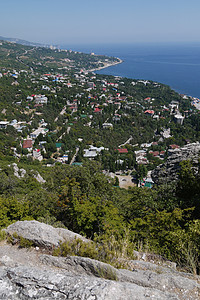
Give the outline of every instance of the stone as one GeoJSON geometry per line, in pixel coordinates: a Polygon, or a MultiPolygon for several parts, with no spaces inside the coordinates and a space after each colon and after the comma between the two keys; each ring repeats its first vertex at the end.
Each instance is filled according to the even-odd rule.
{"type": "Polygon", "coordinates": [[[180,162],[184,161],[185,160],[189,160],[193,162],[194,167],[198,164],[200,148],[200,143],[199,142],[195,143],[188,144],[181,148],[173,150],[168,150],[168,157],[165,163],[162,164],[158,166],[151,172],[151,176],[154,182],[154,183],[158,184],[167,183],[174,181],[178,179],[178,173],[180,170],[180,162]]]}
{"type": "MultiPolygon", "coordinates": [[[[13,246],[4,242],[0,248],[0,299],[10,300],[27,299],[38,299],[42,300],[61,299],[120,300],[139,300],[152,299],[163,300],[167,299],[192,300],[198,300],[200,297],[200,277],[185,273],[179,272],[174,268],[168,266],[158,265],[149,261],[131,260],[127,262],[130,270],[124,269],[117,269],[110,265],[96,260],[85,257],[72,256],[62,257],[56,257],[46,254],[42,254],[41,246],[37,251],[35,246],[30,249],[18,248],[17,245],[13,246]]],[[[21,221],[9,226],[6,231],[10,234],[16,232],[20,235],[48,248],[53,245],[59,244],[59,239],[64,237],[68,239],[74,238],[77,234],[64,229],[54,228],[52,226],[34,221],[21,221]]],[[[88,242],[88,240],[78,235],[82,240],[88,242]]],[[[150,258],[147,254],[145,259],[150,258]]],[[[138,255],[143,254],[138,252],[138,255]]]]}
{"type": "Polygon", "coordinates": [[[44,223],[41,223],[37,221],[16,221],[18,222],[12,224],[5,229],[6,233],[10,235],[11,235],[15,233],[20,236],[21,236],[26,239],[33,241],[34,245],[48,249],[51,249],[60,245],[60,243],[73,240],[76,238],[80,238],[82,241],[86,242],[90,241],[85,238],[84,237],[69,230],[61,228],[55,228],[51,226],[44,223]]]}
{"type": "Polygon", "coordinates": [[[143,300],[147,299],[164,300],[172,300],[179,299],[177,296],[170,293],[137,285],[132,283],[112,281],[94,277],[73,275],[65,271],[57,271],[53,272],[48,270],[42,270],[37,268],[20,266],[15,268],[5,269],[0,268],[0,299],[18,300],[21,299],[25,300],[32,299],[44,299],[48,300],[55,299],[71,299],[76,300],[80,299],[101,300],[119,300],[123,299],[130,300],[134,300],[138,299],[143,300]]]}

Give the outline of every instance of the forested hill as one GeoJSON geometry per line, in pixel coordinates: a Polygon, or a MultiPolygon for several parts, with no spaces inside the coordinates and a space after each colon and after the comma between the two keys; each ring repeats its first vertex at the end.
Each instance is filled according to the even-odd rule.
{"type": "Polygon", "coordinates": [[[65,50],[55,49],[54,47],[50,48],[38,46],[28,46],[17,43],[13,41],[9,42],[8,41],[0,40],[1,45],[0,48],[1,67],[8,67],[28,69],[33,68],[35,71],[40,72],[58,71],[66,73],[70,71],[79,71],[83,69],[87,70],[100,68],[114,63],[118,63],[121,61],[119,59],[102,55],[86,54],[69,50],[65,50]]]}
{"type": "Polygon", "coordinates": [[[0,44],[0,210],[0,227],[3,228],[16,220],[35,219],[58,226],[63,226],[106,245],[107,249],[117,247],[120,257],[132,257],[133,250],[152,252],[177,262],[180,268],[192,272],[199,272],[200,223],[199,216],[199,165],[195,160],[195,169],[192,161],[180,163],[179,174],[177,181],[152,186],[151,171],[158,165],[165,162],[172,152],[191,142],[198,142],[200,135],[200,116],[192,98],[185,95],[180,95],[167,86],[153,81],[98,75],[87,70],[118,62],[118,59],[75,52],[55,50],[39,47],[31,47],[3,41],[0,44]]]}
{"type": "Polygon", "coordinates": [[[16,38],[11,38],[0,36],[0,40],[10,42],[19,44],[27,46],[45,47],[47,47],[47,45],[45,44],[37,43],[33,42],[29,42],[29,41],[16,38]]]}

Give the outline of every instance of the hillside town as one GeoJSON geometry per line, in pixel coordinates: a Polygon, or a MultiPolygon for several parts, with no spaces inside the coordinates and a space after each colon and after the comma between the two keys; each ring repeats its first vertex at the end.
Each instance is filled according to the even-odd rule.
{"type": "Polygon", "coordinates": [[[63,163],[81,165],[84,160],[95,160],[101,162],[104,172],[113,176],[118,176],[121,186],[130,186],[139,181],[141,185],[152,186],[151,171],[154,167],[163,162],[171,152],[183,145],[194,141],[194,137],[186,138],[184,126],[187,121],[198,113],[198,99],[175,93],[165,86],[158,83],[144,80],[134,80],[118,77],[99,75],[84,69],[75,70],[71,73],[64,68],[58,68],[57,72],[42,73],[26,65],[26,69],[1,68],[0,81],[9,83],[13,90],[11,103],[4,102],[1,104],[0,129],[5,131],[9,129],[14,131],[16,136],[15,145],[11,147],[12,155],[18,159],[25,158],[39,161],[50,166],[56,163],[63,163]],[[176,137],[177,129],[184,132],[183,136],[176,137]]]}
{"type": "MultiPolygon", "coordinates": [[[[44,254],[44,243],[37,245],[28,237],[14,231],[12,235],[5,235],[5,228],[22,222],[32,234],[31,224],[40,224],[44,228],[48,223],[48,253],[53,259],[66,260],[64,256],[102,262],[107,267],[110,263],[117,268],[130,268],[133,273],[133,260],[149,256],[149,261],[160,259],[159,262],[170,263],[189,276],[199,273],[199,216],[200,166],[199,161],[200,119],[198,99],[177,93],[168,86],[154,81],[97,74],[96,70],[108,64],[120,63],[120,59],[68,51],[60,51],[56,48],[47,48],[28,46],[2,41],[0,45],[0,119],[0,205],[1,209],[0,226],[0,241],[7,249],[30,248],[25,250],[29,256],[33,247],[37,257],[40,251],[44,254]],[[77,238],[70,243],[60,243],[60,237],[56,234],[58,243],[49,251],[49,231],[51,227],[63,234],[65,230],[88,239],[91,243],[84,244],[77,238]]],[[[12,261],[2,257],[3,269],[5,261],[12,264],[12,261]]]]}

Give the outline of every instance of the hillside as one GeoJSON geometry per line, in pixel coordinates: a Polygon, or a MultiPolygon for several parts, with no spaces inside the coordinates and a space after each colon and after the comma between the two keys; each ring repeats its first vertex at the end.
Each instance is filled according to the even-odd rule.
{"type": "Polygon", "coordinates": [[[0,45],[0,205],[0,229],[4,228],[18,220],[36,220],[56,226],[64,227],[93,240],[113,242],[129,260],[134,250],[162,255],[165,259],[176,262],[179,270],[199,274],[200,221],[199,216],[199,176],[198,151],[195,152],[195,162],[187,154],[174,165],[172,151],[178,152],[191,147],[191,143],[199,142],[200,131],[200,116],[192,98],[177,93],[168,86],[156,82],[101,75],[97,75],[89,70],[120,62],[117,58],[85,54],[71,51],[28,46],[2,41],[0,45]],[[156,184],[163,174],[169,175],[169,165],[173,173],[169,180],[162,180],[160,185],[156,184]],[[155,177],[155,185],[152,180],[154,169],[159,171],[155,177]]]}

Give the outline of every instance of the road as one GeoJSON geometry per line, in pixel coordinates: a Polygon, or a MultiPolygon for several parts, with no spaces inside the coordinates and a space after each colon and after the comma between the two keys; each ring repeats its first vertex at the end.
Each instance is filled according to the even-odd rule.
{"type": "Polygon", "coordinates": [[[132,139],[133,139],[132,136],[126,141],[126,142],[118,146],[119,147],[121,147],[127,144],[129,144],[132,139]]]}
{"type": "MultiPolygon", "coordinates": [[[[63,115],[66,111],[66,107],[65,105],[59,115],[63,115]]],[[[54,121],[55,122],[57,122],[59,116],[57,116],[54,121]]]]}
{"type": "MultiPolygon", "coordinates": [[[[29,66],[29,65],[24,63],[19,57],[20,56],[16,56],[16,60],[29,68],[30,68],[30,69],[33,74],[33,68],[29,66]]],[[[33,51],[34,48],[33,48],[29,50],[25,50],[24,54],[20,55],[23,56],[21,55],[26,55],[28,52],[33,51]]]]}
{"type": "Polygon", "coordinates": [[[71,166],[75,160],[79,150],[79,147],[76,147],[76,151],[73,157],[72,158],[71,162],[70,163],[71,166]]]}

